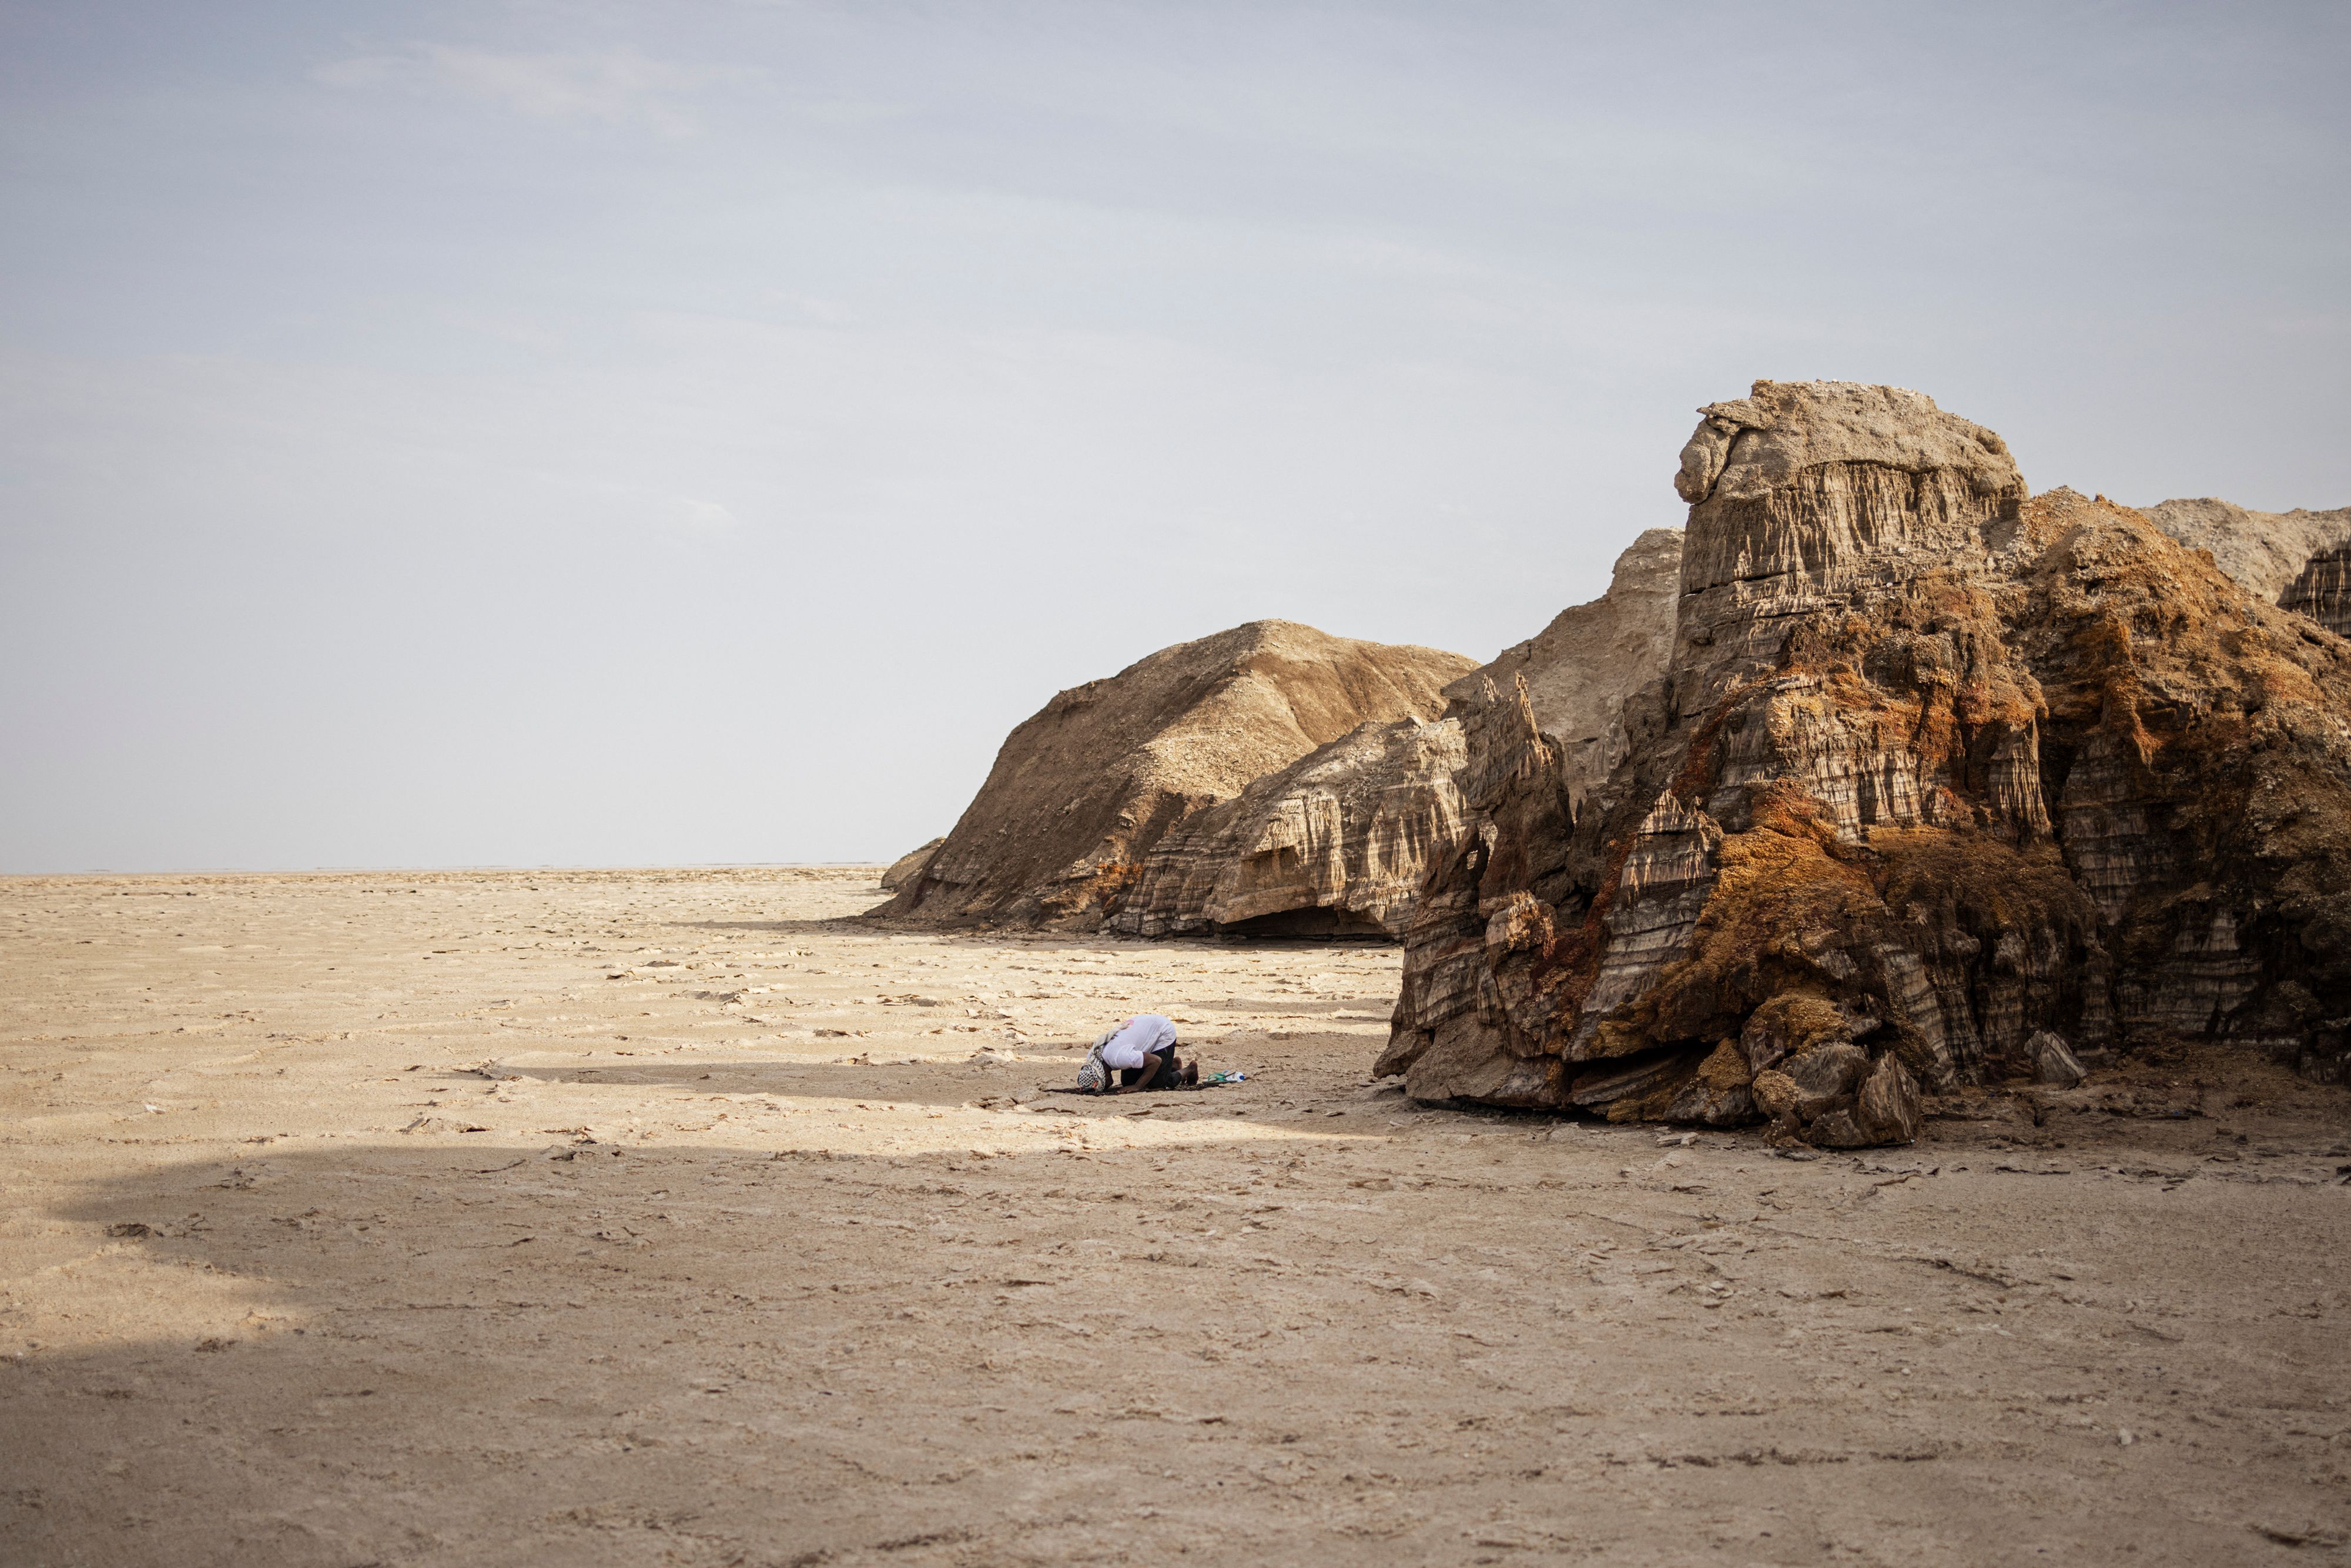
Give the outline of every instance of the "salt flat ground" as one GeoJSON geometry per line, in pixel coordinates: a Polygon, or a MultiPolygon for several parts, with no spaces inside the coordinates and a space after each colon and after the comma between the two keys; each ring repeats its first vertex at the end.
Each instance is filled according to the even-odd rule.
{"type": "Polygon", "coordinates": [[[1788,1161],[1754,1138],[1419,1110],[1366,1079],[1397,977],[1392,948],[944,936],[844,921],[879,899],[869,872],[757,871],[17,879],[1,882],[0,1560],[13,1564],[888,1564],[1068,1563],[2213,1563],[2341,1560],[2351,1526],[2345,1096],[2270,1073],[2161,1062],[2066,1095],[1957,1107],[1915,1148],[1788,1161]],[[1068,1044],[1144,1008],[1173,1013],[1210,1065],[1251,1072],[1242,1088],[1105,1101],[1016,1098],[1073,1073],[1068,1044]]]}

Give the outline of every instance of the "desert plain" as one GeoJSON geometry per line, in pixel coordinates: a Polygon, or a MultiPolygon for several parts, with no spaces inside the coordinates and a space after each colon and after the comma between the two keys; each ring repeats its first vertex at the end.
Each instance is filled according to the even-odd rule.
{"type": "Polygon", "coordinates": [[[737,870],[15,878],[0,881],[0,1562],[14,1564],[963,1564],[1081,1563],[2213,1563],[2341,1561],[2351,1540],[2351,1128],[2346,1093],[2215,1049],[2140,1058],[2069,1091],[2018,1088],[1937,1102],[1918,1144],[1856,1155],[1768,1148],[1761,1136],[1418,1106],[1369,1074],[1396,990],[1394,946],[940,933],[854,919],[883,899],[871,867],[737,870]],[[1249,1075],[1228,1089],[1095,1100],[1057,1094],[1093,1032],[1137,1009],[1169,1012],[1206,1066],[1249,1075]]]}

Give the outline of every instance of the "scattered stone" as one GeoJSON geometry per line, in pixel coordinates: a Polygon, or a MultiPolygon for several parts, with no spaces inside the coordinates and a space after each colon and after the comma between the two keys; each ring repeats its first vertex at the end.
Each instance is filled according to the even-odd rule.
{"type": "Polygon", "coordinates": [[[1805,1139],[1817,1148],[1851,1149],[1869,1146],[1877,1142],[1861,1128],[1848,1109],[1836,1109],[1823,1113],[1808,1124],[1804,1131],[1805,1139]]]}
{"type": "MultiPolygon", "coordinates": [[[[1737,1040],[1726,1039],[1704,1060],[1667,1105],[1662,1119],[1719,1127],[1738,1125],[1753,1120],[1756,1109],[1751,1085],[1752,1076],[1746,1056],[1737,1040]]],[[[1694,1141],[1694,1134],[1683,1138],[1685,1144],[1694,1141]]]]}
{"type": "Polygon", "coordinates": [[[2346,1538],[2340,1533],[2314,1528],[2288,1529],[2256,1523],[2249,1526],[2253,1531],[2276,1543],[2295,1547],[2314,1544],[2333,1547],[2343,1545],[2346,1538]]]}
{"type": "Polygon", "coordinates": [[[1915,1143],[1924,1119],[1917,1083],[1899,1059],[1890,1052],[1879,1058],[1859,1091],[1855,1110],[1855,1124],[1871,1145],[1915,1143]]]}
{"type": "Polygon", "coordinates": [[[2084,1082],[2089,1074],[2061,1036],[2048,1030],[2034,1033],[2027,1042],[2026,1051],[2033,1065],[2036,1082],[2069,1089],[2084,1082]]]}
{"type": "Polygon", "coordinates": [[[1790,1054],[1804,1051],[1823,1043],[1847,1040],[1855,1032],[1844,1011],[1821,993],[1799,990],[1782,992],[1758,1007],[1742,1026],[1740,1044],[1752,1068],[1759,1072],[1790,1054]]]}
{"type": "Polygon", "coordinates": [[[1784,1061],[1780,1069],[1797,1091],[1791,1108],[1802,1120],[1811,1121],[1847,1099],[1871,1068],[1867,1055],[1853,1045],[1839,1040],[1799,1054],[1784,1061]]]}
{"type": "Polygon", "coordinates": [[[544,1151],[543,1157],[551,1162],[570,1162],[584,1158],[622,1155],[627,1152],[622,1146],[589,1138],[581,1138],[569,1145],[551,1145],[544,1151]]]}

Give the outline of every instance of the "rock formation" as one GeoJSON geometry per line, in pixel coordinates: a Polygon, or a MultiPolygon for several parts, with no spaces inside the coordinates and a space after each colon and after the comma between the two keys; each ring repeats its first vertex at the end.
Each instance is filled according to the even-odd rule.
{"type": "Polygon", "coordinates": [[[1114,928],[1145,936],[1239,929],[1265,935],[1396,936],[1432,861],[1458,842],[1467,825],[1454,776],[1464,757],[1458,723],[1405,720],[1366,726],[1252,783],[1234,799],[1198,812],[1160,841],[1109,923],[1114,928]]]}
{"type": "Polygon", "coordinates": [[[2158,1032],[2226,1036],[2333,1077],[2351,1055],[2351,644],[2264,602],[2136,512],[2062,490],[2032,499],[2001,438],[1897,388],[1758,382],[1750,397],[1707,407],[1676,482],[1690,508],[1670,665],[1621,716],[1623,760],[1582,800],[1520,682],[1466,718],[1461,792],[1487,826],[1433,870],[1407,932],[1404,983],[1381,1072],[1403,1072],[1412,1095],[1719,1125],[1769,1117],[1776,1137],[1847,1147],[1914,1136],[1921,1088],[2064,1072],[2054,1045],[2093,1057],[2158,1032]]]}
{"type": "Polygon", "coordinates": [[[876,915],[945,924],[995,922],[1095,927],[1134,884],[1150,851],[1171,828],[1369,722],[1434,719],[1444,706],[1443,687],[1472,668],[1471,660],[1435,650],[1340,639],[1296,623],[1267,620],[1157,652],[1113,676],[1064,691],[1008,737],[982,789],[921,873],[876,915]]]}
{"type": "Polygon", "coordinates": [[[2264,602],[2279,603],[2315,555],[2351,544],[2351,507],[2322,511],[2297,509],[2285,513],[2257,512],[2216,497],[2166,500],[2145,509],[2146,515],[2168,535],[2191,549],[2209,549],[2222,570],[2264,602]]]}
{"type": "Polygon", "coordinates": [[[931,840],[890,864],[880,878],[880,884],[883,891],[895,893],[915,878],[922,871],[937,850],[946,841],[943,837],[931,840]]]}
{"type": "Polygon", "coordinates": [[[1506,692],[1522,678],[1535,725],[1559,750],[1568,793],[1578,800],[1606,778],[1622,756],[1625,706],[1646,685],[1663,675],[1670,654],[1679,592],[1683,530],[1655,528],[1644,532],[1616,559],[1609,590],[1599,599],[1564,610],[1538,635],[1507,650],[1476,674],[1447,689],[1457,705],[1482,703],[1485,691],[1506,692]]]}
{"type": "Polygon", "coordinates": [[[2273,513],[2253,511],[2214,497],[2168,500],[2147,509],[2147,515],[2168,535],[2193,549],[2210,549],[2221,570],[2259,598],[2309,617],[2339,635],[2351,634],[2351,507],[2273,513]]]}
{"type": "Polygon", "coordinates": [[[2351,542],[2314,553],[2278,600],[2282,608],[2306,615],[2337,635],[2351,637],[2351,542]]]}
{"type": "Polygon", "coordinates": [[[1451,852],[1478,820],[1464,810],[1455,775],[1467,759],[1465,726],[1504,690],[1525,689],[1535,721],[1564,758],[1562,779],[1573,797],[1598,782],[1618,758],[1625,703],[1663,674],[1670,648],[1679,580],[1680,529],[1651,529],[1619,556],[1609,590],[1601,598],[1563,611],[1544,631],[1447,687],[1447,716],[1433,726],[1408,719],[1364,728],[1251,785],[1234,800],[1198,813],[1160,840],[1110,924],[1145,936],[1242,928],[1262,933],[1398,936],[1431,863],[1451,852]]]}

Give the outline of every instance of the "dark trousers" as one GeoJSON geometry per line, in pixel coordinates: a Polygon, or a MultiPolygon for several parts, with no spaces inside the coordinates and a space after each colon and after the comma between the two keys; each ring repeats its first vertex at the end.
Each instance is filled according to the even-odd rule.
{"type": "Polygon", "coordinates": [[[1122,1087],[1130,1087],[1146,1082],[1146,1076],[1155,1071],[1157,1076],[1147,1080],[1157,1084],[1173,1083],[1176,1074],[1176,1047],[1171,1045],[1163,1050],[1147,1053],[1148,1060],[1145,1067],[1119,1070],[1122,1087]]]}

